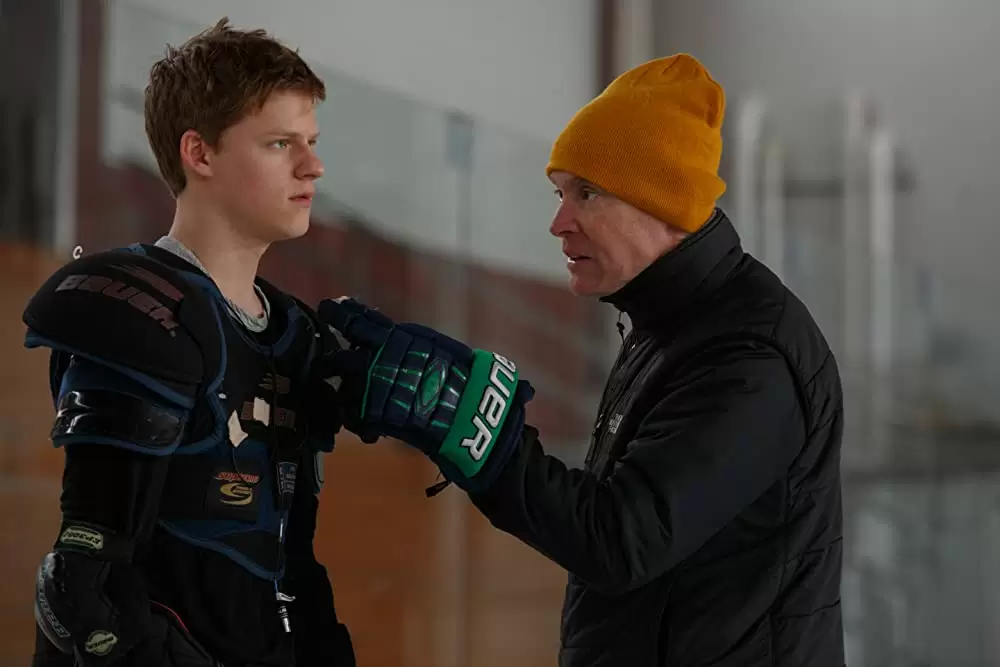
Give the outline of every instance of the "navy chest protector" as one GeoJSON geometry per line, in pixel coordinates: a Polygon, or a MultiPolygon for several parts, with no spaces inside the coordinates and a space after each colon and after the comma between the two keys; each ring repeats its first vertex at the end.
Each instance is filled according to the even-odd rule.
{"type": "MultiPolygon", "coordinates": [[[[229,318],[223,297],[214,283],[202,274],[170,266],[176,276],[209,298],[203,299],[208,325],[199,327],[195,339],[203,357],[203,374],[186,432],[174,449],[160,504],[159,526],[179,540],[223,554],[259,577],[277,582],[284,574],[283,545],[289,513],[297,482],[314,484],[314,493],[321,478],[320,452],[332,450],[332,439],[310,436],[306,377],[316,350],[315,325],[300,303],[272,288],[267,294],[272,303],[272,317],[282,317],[285,327],[275,342],[265,346],[229,318]]],[[[59,387],[66,364],[53,361],[53,387],[59,387]]],[[[132,377],[142,382],[158,382],[132,369],[132,377]]],[[[144,246],[130,246],[131,252],[146,255],[144,246]]],[[[63,348],[60,352],[73,354],[77,351],[63,348]]],[[[35,341],[52,348],[59,353],[57,346],[35,341]]],[[[69,354],[56,358],[65,362],[69,354]]]]}

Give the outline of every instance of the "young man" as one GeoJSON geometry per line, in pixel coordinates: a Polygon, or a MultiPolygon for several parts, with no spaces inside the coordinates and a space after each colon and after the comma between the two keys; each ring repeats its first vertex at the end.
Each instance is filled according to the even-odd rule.
{"type": "Polygon", "coordinates": [[[330,387],[310,381],[310,365],[329,338],[305,306],[256,276],[259,259],[272,243],[301,236],[308,230],[314,182],[324,171],[313,149],[318,135],[314,106],[325,98],[324,84],[297,54],[260,31],[240,32],[223,21],[172,50],[152,67],[145,100],[146,131],[163,177],[177,199],[170,233],[155,243],[99,253],[69,263],[46,282],[26,308],[27,345],[52,348],[52,388],[58,411],[51,438],[66,453],[60,535],[38,571],[35,611],[39,630],[34,666],[115,665],[144,667],[354,665],[350,636],[335,614],[331,585],[312,548],[322,469],[321,452],[330,451],[339,424],[330,419],[330,387]]]}
{"type": "Polygon", "coordinates": [[[562,622],[560,665],[566,667],[727,666],[836,667],[844,664],[840,595],[842,525],[839,464],[844,408],[836,361],[806,308],[760,263],[742,251],[734,227],[715,205],[725,186],[719,178],[724,92],[695,58],[681,55],[649,62],[621,76],[572,120],[555,144],[547,171],[562,202],[549,231],[562,240],[574,294],[606,301],[629,315],[633,325],[606,386],[584,470],[571,470],[543,451],[536,429],[524,425],[525,405],[533,393],[512,362],[413,325],[397,325],[353,300],[320,303],[320,318],[337,328],[355,348],[329,358],[330,368],[346,373],[343,390],[355,393],[355,413],[344,423],[369,441],[383,434],[397,437],[423,450],[498,528],[515,536],[570,571],[562,622]]]}

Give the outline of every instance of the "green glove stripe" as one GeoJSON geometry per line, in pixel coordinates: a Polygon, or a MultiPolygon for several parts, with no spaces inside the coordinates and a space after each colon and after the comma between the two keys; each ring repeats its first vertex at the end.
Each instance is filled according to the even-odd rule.
{"type": "Polygon", "coordinates": [[[468,378],[463,372],[456,367],[452,366],[451,371],[455,373],[463,382],[467,382],[468,378]]]}
{"type": "Polygon", "coordinates": [[[413,375],[419,377],[423,371],[388,365],[379,365],[375,368],[395,374],[413,375]]]}
{"type": "Polygon", "coordinates": [[[433,420],[429,423],[433,426],[434,426],[447,429],[450,425],[446,423],[439,420],[433,420]]]}
{"type": "Polygon", "coordinates": [[[410,410],[411,404],[407,402],[394,398],[390,400],[400,407],[408,411],[410,410]]]}
{"type": "Polygon", "coordinates": [[[475,350],[471,371],[457,408],[455,419],[437,455],[449,460],[467,478],[473,478],[484,466],[507,417],[517,383],[517,371],[515,365],[499,355],[483,350],[475,350]]]}
{"type": "Polygon", "coordinates": [[[372,379],[374,374],[374,369],[383,352],[388,339],[388,336],[387,338],[380,347],[374,358],[367,374],[364,394],[362,399],[360,415],[363,420],[367,414],[368,402],[372,379]]]}

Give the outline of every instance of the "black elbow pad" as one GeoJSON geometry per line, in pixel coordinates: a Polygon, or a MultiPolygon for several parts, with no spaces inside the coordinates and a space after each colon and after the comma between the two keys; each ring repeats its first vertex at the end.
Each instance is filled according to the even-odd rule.
{"type": "Polygon", "coordinates": [[[127,562],[102,560],[80,552],[59,549],[45,556],[37,572],[35,598],[35,616],[39,627],[53,645],[63,652],[74,655],[77,664],[86,667],[107,665],[124,656],[141,640],[156,631],[151,619],[144,583],[134,566],[127,562]]]}

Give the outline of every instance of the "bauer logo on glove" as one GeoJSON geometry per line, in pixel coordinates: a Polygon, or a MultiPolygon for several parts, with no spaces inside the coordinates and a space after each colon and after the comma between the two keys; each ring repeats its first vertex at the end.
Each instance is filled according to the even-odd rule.
{"type": "Polygon", "coordinates": [[[488,383],[482,388],[467,382],[465,395],[469,400],[461,402],[454,424],[441,448],[442,455],[449,456],[465,474],[473,473],[476,464],[483,459],[509,412],[510,403],[517,385],[516,365],[497,354],[486,353],[482,355],[477,351],[476,363],[481,363],[484,368],[477,369],[474,364],[472,378],[481,378],[488,383]],[[466,451],[474,463],[463,466],[460,451],[466,451]]]}

